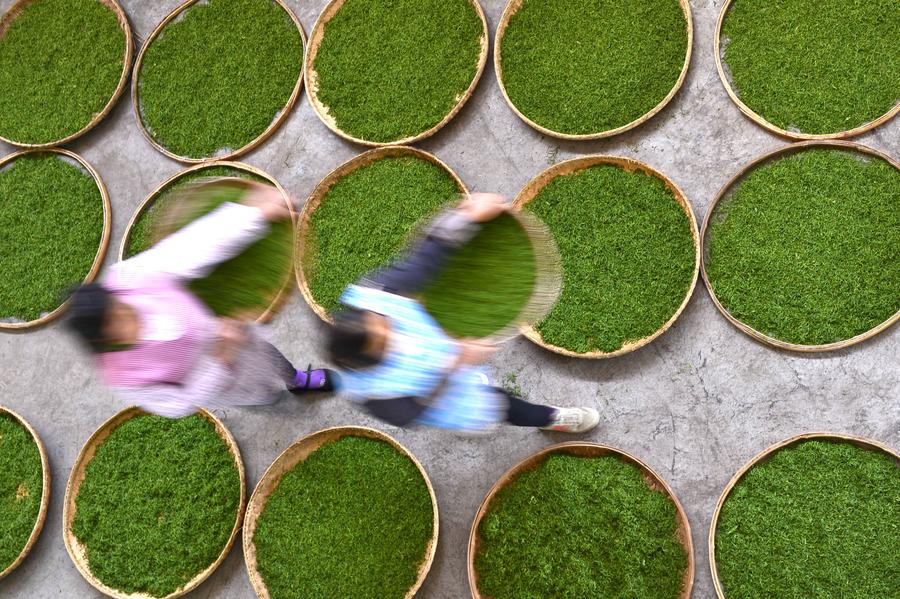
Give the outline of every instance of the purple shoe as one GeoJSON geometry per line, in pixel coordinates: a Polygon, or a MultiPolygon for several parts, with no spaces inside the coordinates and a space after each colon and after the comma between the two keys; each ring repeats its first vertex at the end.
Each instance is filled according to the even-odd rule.
{"type": "Polygon", "coordinates": [[[293,386],[288,387],[288,391],[293,394],[303,394],[309,391],[330,391],[335,389],[339,380],[339,376],[335,371],[328,369],[311,369],[311,365],[304,371],[298,370],[295,376],[293,386]]]}

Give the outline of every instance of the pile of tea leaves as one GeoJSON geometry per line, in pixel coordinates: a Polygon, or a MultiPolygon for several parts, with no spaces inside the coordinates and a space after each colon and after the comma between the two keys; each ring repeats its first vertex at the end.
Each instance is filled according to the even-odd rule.
{"type": "Polygon", "coordinates": [[[0,572],[6,569],[18,558],[28,541],[39,516],[43,489],[43,469],[39,449],[30,433],[9,414],[0,413],[0,572]]]}
{"type": "Polygon", "coordinates": [[[611,352],[654,333],[664,325],[680,307],[691,285],[696,267],[696,252],[689,218],[663,180],[637,170],[630,173],[615,165],[599,165],[558,177],[545,186],[526,207],[543,220],[553,233],[561,255],[563,271],[563,288],[559,301],[537,328],[545,342],[578,353],[598,351],[611,352]]]}
{"type": "MultiPolygon", "coordinates": [[[[290,277],[293,251],[292,243],[293,235],[292,222],[288,220],[271,223],[269,233],[246,248],[241,254],[218,265],[206,277],[192,281],[188,287],[215,313],[223,316],[256,315],[263,313],[290,277]]],[[[228,202],[241,203],[244,191],[228,188],[219,188],[201,196],[192,196],[187,210],[179,213],[180,219],[172,226],[163,224],[173,206],[172,202],[186,186],[209,177],[237,177],[268,184],[266,180],[246,171],[220,166],[201,169],[184,175],[168,186],[133,225],[126,252],[126,258],[150,248],[161,227],[168,226],[176,230],[211,212],[222,204],[228,202]]]]}
{"type": "Polygon", "coordinates": [[[339,308],[339,299],[345,288],[365,274],[389,262],[412,238],[413,229],[447,203],[458,198],[462,191],[452,176],[440,166],[416,157],[402,156],[384,158],[357,169],[334,184],[310,216],[303,267],[311,293],[316,302],[329,311],[339,308]]]}
{"type": "Polygon", "coordinates": [[[288,13],[274,0],[211,0],[193,5],[166,26],[145,51],[138,78],[140,115],[145,126],[158,143],[176,155],[192,158],[207,158],[244,147],[263,133],[286,106],[302,73],[303,41],[299,31],[288,13]]]}
{"type": "Polygon", "coordinates": [[[884,322],[900,309],[900,170],[881,159],[835,149],[807,149],[753,168],[716,207],[707,232],[706,272],[716,297],[734,318],[771,337],[796,344],[819,345],[850,339],[884,322]]]}
{"type": "Polygon", "coordinates": [[[808,441],[778,451],[749,470],[732,490],[724,504],[719,518],[715,546],[719,577],[728,597],[777,597],[781,599],[806,599],[810,597],[839,597],[843,599],[862,599],[897,596],[900,571],[900,465],[888,455],[847,443],[808,441]]]}
{"type": "Polygon", "coordinates": [[[437,279],[424,290],[424,306],[448,334],[460,337],[486,337],[507,327],[523,312],[534,291],[536,280],[536,261],[533,246],[522,224],[509,214],[504,214],[484,224],[476,236],[458,251],[441,272],[437,279]]]}
{"type": "Polygon", "coordinates": [[[484,26],[471,0],[347,0],[327,25],[313,65],[318,77],[317,96],[341,130],[356,138],[376,142],[391,142],[418,135],[438,125],[454,107],[473,82],[477,72],[484,26]]]}
{"type": "Polygon", "coordinates": [[[497,493],[479,527],[480,544],[475,559],[479,590],[484,596],[499,599],[534,597],[601,597],[611,599],[678,599],[689,557],[677,536],[677,514],[675,505],[665,493],[650,488],[637,467],[614,456],[590,458],[557,454],[550,456],[536,468],[519,474],[515,480],[497,493]]]}
{"type": "Polygon", "coordinates": [[[12,321],[32,321],[57,308],[64,300],[68,289],[82,282],[92,267],[103,233],[103,203],[101,193],[94,179],[80,167],[54,153],[35,153],[19,157],[0,170],[0,281],[0,319],[12,321]]]}
{"type": "Polygon", "coordinates": [[[122,74],[126,50],[126,40],[115,13],[98,0],[37,0],[24,7],[0,39],[0,116],[0,136],[20,143],[43,144],[54,142],[74,134],[89,124],[104,108],[114,94],[122,74]]]}
{"type": "Polygon", "coordinates": [[[146,593],[156,597],[163,597],[179,589],[217,560],[228,542],[240,508],[241,487],[239,473],[233,456],[211,422],[199,415],[174,420],[145,414],[122,423],[101,444],[87,467],[78,493],[72,530],[79,541],[84,544],[91,572],[107,586],[128,593],[146,593]]]}
{"type": "Polygon", "coordinates": [[[514,106],[533,122],[558,133],[580,135],[599,133],[627,125],[652,110],[668,95],[679,79],[685,61],[688,40],[686,19],[678,0],[524,0],[520,8],[510,19],[501,43],[502,84],[514,106]]]}
{"type": "Polygon", "coordinates": [[[783,129],[811,134],[830,134],[852,129],[872,121],[890,111],[900,100],[900,11],[893,0],[869,0],[864,2],[791,0],[735,0],[725,17],[722,27],[723,58],[736,93],[745,104],[769,122],[783,129]]]}
{"type": "Polygon", "coordinates": [[[259,517],[253,540],[259,570],[272,599],[329,599],[335,597],[353,597],[361,599],[402,599],[415,583],[433,533],[433,507],[425,481],[414,463],[384,441],[348,436],[322,446],[284,475],[259,517]]]}

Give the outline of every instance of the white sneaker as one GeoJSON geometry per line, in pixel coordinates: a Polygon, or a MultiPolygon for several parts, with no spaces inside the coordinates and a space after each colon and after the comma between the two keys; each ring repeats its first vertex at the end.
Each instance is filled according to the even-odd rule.
{"type": "Polygon", "coordinates": [[[572,408],[555,407],[555,412],[551,423],[547,426],[541,428],[544,430],[572,433],[582,433],[591,430],[599,424],[600,418],[599,412],[595,409],[582,407],[572,408]]]}

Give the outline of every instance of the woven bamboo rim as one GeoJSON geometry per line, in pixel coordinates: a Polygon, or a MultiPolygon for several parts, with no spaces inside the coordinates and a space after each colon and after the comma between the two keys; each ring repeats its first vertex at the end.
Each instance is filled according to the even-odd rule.
{"type": "Polygon", "coordinates": [[[327,323],[333,322],[327,310],[316,301],[312,294],[304,268],[304,264],[309,257],[312,248],[307,247],[307,238],[311,231],[310,219],[333,186],[344,177],[363,167],[385,158],[392,157],[409,156],[429,162],[441,168],[450,175],[460,189],[461,194],[467,194],[468,190],[457,174],[446,164],[430,153],[409,146],[386,146],[367,151],[338,166],[317,185],[305,203],[300,214],[295,255],[295,274],[302,295],[313,312],[327,323]]]}
{"type": "MultiPolygon", "coordinates": [[[[0,170],[20,157],[28,154],[47,153],[57,154],[77,163],[80,168],[88,173],[94,180],[100,192],[103,208],[103,226],[100,243],[91,267],[81,284],[87,284],[93,281],[98,273],[105,257],[108,246],[112,222],[111,215],[111,206],[107,190],[98,172],[85,160],[76,153],[60,148],[49,148],[47,149],[33,149],[21,150],[0,159],[0,170]]],[[[62,315],[68,306],[68,299],[53,310],[37,319],[26,322],[0,322],[0,331],[7,331],[20,332],[37,328],[46,324],[62,315]]]]}
{"type": "Polygon", "coordinates": [[[81,544],[72,530],[72,526],[77,508],[76,502],[81,485],[85,477],[85,470],[93,458],[97,449],[121,424],[138,416],[147,415],[145,411],[136,407],[131,407],[121,411],[101,425],[92,435],[81,449],[70,474],[65,495],[63,517],[63,533],[66,549],[75,566],[86,581],[103,594],[118,599],[175,599],[195,589],[211,575],[221,564],[227,556],[241,527],[246,496],[246,482],[244,465],[236,442],[224,424],[211,413],[202,409],[197,413],[213,424],[217,433],[229,448],[239,473],[241,493],[234,526],[227,542],[217,559],[205,569],[177,590],[162,598],[157,598],[145,593],[126,593],[107,586],[96,577],[90,569],[85,546],[81,544]]]}
{"type": "MultiPolygon", "coordinates": [[[[249,578],[256,594],[259,599],[270,599],[270,595],[258,567],[255,546],[253,542],[259,516],[265,509],[268,498],[277,488],[282,478],[300,462],[305,460],[315,451],[325,444],[350,436],[367,438],[385,442],[414,463],[427,487],[431,500],[433,512],[433,534],[426,548],[423,562],[419,567],[416,581],[406,594],[404,599],[412,599],[423,583],[432,565],[437,548],[439,529],[438,505],[432,484],[424,468],[410,451],[388,434],[368,427],[344,426],[324,429],[300,438],[282,452],[268,468],[254,490],[247,507],[243,529],[243,550],[249,578]]],[[[302,547],[298,547],[297,559],[302,559],[302,547]]]]}
{"type": "MultiPolygon", "coordinates": [[[[224,167],[252,174],[264,179],[281,193],[289,210],[292,225],[296,226],[297,218],[290,196],[277,180],[267,173],[252,166],[239,162],[213,161],[193,166],[177,173],[162,183],[146,197],[134,213],[129,221],[119,247],[117,260],[121,261],[126,259],[126,252],[129,245],[134,225],[146,211],[150,209],[161,193],[184,176],[202,169],[213,167],[224,167]]],[[[270,322],[281,309],[292,291],[292,284],[289,275],[280,291],[274,297],[265,311],[256,318],[256,322],[262,324],[270,322]]],[[[221,179],[244,181],[244,180],[227,177],[221,179]]]]}
{"type": "Polygon", "coordinates": [[[334,116],[330,114],[330,109],[322,103],[318,96],[319,84],[319,76],[314,67],[315,60],[325,34],[325,26],[340,10],[347,0],[331,0],[317,19],[310,36],[310,41],[306,57],[304,71],[309,101],[319,119],[333,132],[345,140],[371,147],[382,147],[392,145],[408,145],[432,136],[453,119],[471,97],[480,80],[486,65],[489,51],[489,37],[487,21],[483,10],[478,0],[469,0],[482,22],[483,32],[481,39],[481,46],[476,73],[468,89],[458,97],[457,102],[441,121],[433,127],[416,135],[388,142],[376,142],[356,137],[340,129],[334,116]]]}
{"type": "Polygon", "coordinates": [[[677,185],[665,175],[647,164],[631,158],[606,155],[594,155],[563,161],[545,170],[529,182],[516,197],[513,205],[523,208],[541,192],[545,186],[558,177],[571,174],[597,165],[611,165],[619,167],[628,172],[640,171],[663,181],[689,219],[691,235],[695,249],[694,271],[690,285],[681,304],[668,321],[653,333],[641,339],[627,342],[618,349],[611,352],[595,351],[580,353],[546,342],[535,327],[524,328],[522,332],[530,340],[538,345],[555,353],[571,357],[591,359],[601,359],[615,357],[626,354],[645,346],[667,331],[675,322],[689,303],[697,283],[701,259],[700,253],[701,241],[695,216],[689,200],[677,185]]]}
{"type": "Polygon", "coordinates": [[[0,414],[7,414],[17,421],[19,425],[28,431],[39,451],[42,467],[42,490],[40,506],[38,516],[29,538],[19,555],[10,565],[0,572],[0,581],[9,574],[21,564],[33,548],[39,537],[46,519],[51,493],[51,476],[46,449],[35,429],[20,415],[8,408],[0,406],[0,414]]]}
{"type": "MultiPolygon", "coordinates": [[[[127,15],[117,0],[97,0],[115,13],[120,27],[125,35],[125,50],[121,75],[115,91],[102,110],[98,113],[83,127],[74,133],[60,139],[40,144],[34,144],[19,142],[0,136],[0,140],[12,145],[25,148],[38,149],[49,148],[62,145],[79,137],[91,130],[110,113],[116,102],[124,91],[130,70],[134,49],[133,34],[128,20],[127,15]]],[[[27,6],[41,0],[18,0],[0,19],[0,40],[4,37],[9,26],[27,6]]]]}
{"type": "Polygon", "coordinates": [[[800,142],[766,153],[746,165],[723,186],[707,210],[701,229],[700,240],[703,256],[701,267],[702,277],[706,288],[717,309],[730,323],[755,340],[779,349],[808,353],[832,351],[852,346],[872,338],[890,327],[900,320],[900,310],[885,321],[870,330],[846,340],[822,345],[809,345],[790,343],[768,336],[734,317],[721,303],[715,293],[706,269],[707,252],[706,238],[709,225],[719,203],[729,195],[730,190],[755,168],[778,158],[800,152],[811,147],[821,147],[854,151],[885,160],[896,168],[900,169],[900,162],[877,150],[853,142],[832,140],[830,141],[810,141],[800,142]]]}
{"type": "Polygon", "coordinates": [[[501,92],[508,105],[518,117],[530,126],[545,135],[560,139],[579,141],[596,140],[614,136],[640,126],[657,114],[672,100],[682,86],[687,75],[692,55],[694,32],[691,9],[689,0],[678,0],[686,19],[687,47],[684,64],[678,79],[673,87],[665,97],[653,109],[631,122],[616,128],[589,134],[568,134],[555,131],[542,126],[530,119],[517,108],[510,98],[506,89],[503,78],[502,55],[502,43],[510,20],[520,9],[526,0],[509,0],[503,13],[495,35],[494,50],[494,68],[501,92]]]}
{"type": "Polygon", "coordinates": [[[729,96],[743,114],[756,124],[773,133],[790,140],[815,140],[846,139],[860,135],[877,127],[887,122],[900,113],[900,101],[886,113],[874,120],[849,130],[823,134],[811,134],[786,130],[771,123],[753,110],[741,100],[732,85],[731,79],[725,69],[721,36],[724,20],[735,0],[726,0],[720,12],[716,27],[714,52],[718,74],[729,96]]]}
{"type": "MultiPolygon", "coordinates": [[[[281,125],[287,118],[299,97],[303,84],[302,61],[301,56],[301,71],[290,97],[285,105],[263,132],[257,137],[241,147],[222,154],[197,158],[178,155],[172,152],[159,143],[145,126],[141,113],[139,82],[140,82],[140,71],[145,53],[168,24],[193,5],[208,0],[187,0],[163,19],[146,40],[137,57],[134,68],[131,89],[131,97],[135,119],[139,129],[147,141],[157,150],[166,156],[182,163],[197,164],[212,161],[225,161],[247,153],[264,143],[281,125]]],[[[307,47],[307,39],[302,24],[294,13],[283,0],[270,0],[280,6],[288,15],[294,23],[301,36],[303,48],[307,47]]]]}
{"type": "Polygon", "coordinates": [[[862,448],[886,453],[894,459],[900,468],[900,454],[889,447],[871,439],[844,434],[823,432],[814,432],[799,435],[773,445],[758,454],[738,471],[729,482],[718,501],[713,516],[709,532],[708,541],[709,560],[713,582],[718,599],[727,599],[718,572],[715,549],[715,544],[718,522],[724,504],[733,489],[746,473],[761,462],[767,460],[780,450],[810,440],[824,441],[838,443],[851,443],[862,448]]]}
{"type": "Polygon", "coordinates": [[[678,524],[676,534],[688,557],[688,563],[684,576],[679,599],[690,599],[693,584],[695,569],[694,554],[689,520],[680,502],[671,487],[652,468],[636,457],[618,448],[594,443],[580,442],[567,442],[549,446],[530,455],[513,466],[494,484],[481,503],[473,521],[468,541],[467,566],[469,588],[473,599],[492,599],[480,592],[477,585],[478,575],[475,565],[475,560],[480,544],[479,530],[482,519],[488,513],[497,494],[516,480],[518,476],[524,472],[536,469],[550,454],[564,454],[590,458],[612,455],[639,468],[648,487],[666,494],[675,507],[678,524]]]}

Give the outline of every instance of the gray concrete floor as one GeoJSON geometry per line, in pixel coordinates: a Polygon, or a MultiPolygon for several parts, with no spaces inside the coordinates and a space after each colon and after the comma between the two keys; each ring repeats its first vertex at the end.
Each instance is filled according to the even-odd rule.
{"type": "MultiPolygon", "coordinates": [[[[621,358],[595,362],[566,359],[545,352],[523,339],[508,343],[491,362],[498,378],[514,372],[530,399],[564,405],[592,404],[603,412],[603,424],[585,438],[623,448],[647,462],[672,485],[688,512],[693,530],[696,564],[695,598],[713,598],[706,543],[711,513],[722,489],[737,469],[765,446],[801,432],[823,430],[865,435],[900,448],[900,332],[897,327],[856,348],[823,355],[804,356],[776,351],[755,343],[719,316],[701,283],[675,327],[647,347],[621,358]]],[[[540,135],[515,117],[503,100],[492,69],[488,68],[471,101],[448,127],[420,146],[449,163],[472,190],[495,191],[512,196],[553,161],[596,152],[636,157],[665,172],[687,193],[699,221],[719,188],[751,158],[786,144],[745,119],[730,101],[716,75],[712,52],[713,32],[722,0],[692,0],[696,36],[690,73],[683,89],[666,109],[643,127],[605,142],[563,143],[540,135]]],[[[251,489],[274,458],[298,437],[328,426],[359,424],[382,428],[412,450],[428,471],[439,499],[441,527],[438,555],[420,597],[452,599],[468,596],[465,546],[474,512],[493,482],[518,460],[564,436],[510,428],[488,438],[460,438],[433,430],[402,430],[381,425],[337,397],[314,402],[285,401],[268,409],[223,411],[219,413],[240,443],[251,489]]],[[[33,553],[17,571],[0,583],[3,598],[100,597],[80,576],[65,552],[60,531],[64,488],[77,452],[96,427],[122,407],[96,379],[86,358],[57,323],[36,332],[0,335],[0,402],[22,413],[40,432],[49,451],[54,489],[47,524],[33,553]]],[[[139,133],[127,96],[102,125],[71,146],[97,168],[109,189],[115,216],[108,262],[113,259],[127,222],[139,202],[158,184],[184,167],[154,151],[139,133]]],[[[304,97],[271,140],[242,160],[270,172],[297,198],[305,198],[326,173],[364,149],[341,141],[321,124],[304,97]]],[[[315,317],[296,293],[273,325],[276,341],[297,364],[322,363],[315,317]]],[[[238,544],[220,569],[193,594],[197,597],[246,599],[253,596],[238,544]]],[[[139,41],[182,0],[124,1],[139,41]]],[[[857,140],[900,157],[900,118],[857,140]]],[[[327,0],[288,0],[308,32],[327,0]]],[[[493,33],[505,1],[482,0],[493,33]]],[[[3,11],[13,0],[0,0],[3,11]]]]}

